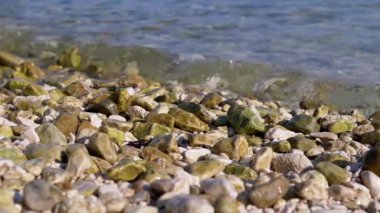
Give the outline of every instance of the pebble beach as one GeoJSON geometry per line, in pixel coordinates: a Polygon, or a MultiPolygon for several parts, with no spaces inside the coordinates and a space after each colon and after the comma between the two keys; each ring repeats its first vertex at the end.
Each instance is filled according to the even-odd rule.
{"type": "Polygon", "coordinates": [[[118,78],[107,80],[99,79],[99,70],[93,66],[83,68],[81,49],[71,48],[62,52],[50,55],[52,63],[43,67],[34,58],[23,58],[8,52],[0,51],[0,73],[1,77],[0,94],[0,212],[45,212],[72,213],[77,212],[100,213],[106,212],[141,213],[192,213],[197,212],[208,213],[333,212],[380,212],[380,186],[380,111],[373,111],[369,117],[357,109],[339,111],[311,99],[299,100],[295,109],[288,109],[275,100],[263,101],[253,96],[245,96],[222,88],[199,85],[182,84],[174,81],[162,82],[149,81],[140,75],[138,62],[129,62],[118,78]]]}

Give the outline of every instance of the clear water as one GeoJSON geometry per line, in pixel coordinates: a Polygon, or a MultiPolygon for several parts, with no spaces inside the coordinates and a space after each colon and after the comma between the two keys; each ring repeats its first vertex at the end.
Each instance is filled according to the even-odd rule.
{"type": "MultiPolygon", "coordinates": [[[[113,45],[154,47],[162,52],[176,55],[175,61],[185,62],[195,69],[202,70],[211,75],[218,75],[222,72],[235,72],[244,76],[239,80],[253,89],[252,81],[246,80],[259,73],[247,67],[246,64],[269,64],[276,67],[277,72],[296,71],[314,76],[313,78],[336,80],[340,82],[348,81],[357,85],[377,84],[380,79],[380,2],[376,0],[362,0],[358,1],[330,0],[309,1],[293,0],[231,0],[195,0],[191,1],[173,0],[42,0],[35,1],[21,0],[2,0],[0,10],[0,26],[16,29],[26,29],[35,34],[39,40],[50,40],[62,37],[70,37],[82,43],[102,43],[113,45]],[[228,66],[241,63],[236,70],[228,66]],[[208,63],[215,60],[221,63],[208,63]],[[228,67],[220,68],[221,64],[228,67]]],[[[183,78],[190,78],[196,74],[187,68],[179,68],[183,78]]],[[[380,99],[377,89],[373,87],[367,91],[375,92],[376,101],[380,99]]],[[[232,81],[234,74],[220,74],[232,81]]],[[[199,70],[196,75],[203,75],[199,70]]],[[[349,91],[357,90],[350,87],[349,91]]],[[[268,72],[265,68],[262,72],[268,72]]]]}

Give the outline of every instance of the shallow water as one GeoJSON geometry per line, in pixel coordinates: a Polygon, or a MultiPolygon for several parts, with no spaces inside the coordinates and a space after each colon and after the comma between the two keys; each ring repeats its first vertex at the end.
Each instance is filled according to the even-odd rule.
{"type": "Polygon", "coordinates": [[[58,0],[54,1],[46,0],[33,1],[19,0],[2,0],[0,11],[0,26],[2,30],[0,34],[1,48],[29,54],[48,47],[52,50],[59,49],[59,41],[84,45],[91,43],[85,52],[97,58],[113,59],[112,64],[121,65],[129,60],[137,60],[144,75],[160,80],[169,78],[192,83],[204,81],[216,76],[223,84],[239,91],[254,91],[264,97],[268,96],[292,101],[307,96],[318,98],[326,102],[346,107],[375,108],[380,105],[380,97],[376,85],[380,77],[380,12],[380,2],[373,0],[351,1],[325,1],[275,0],[262,1],[240,0],[235,1],[219,0],[211,1],[149,0],[133,1],[111,0],[58,0]],[[33,40],[38,44],[20,46],[33,40]],[[119,46],[134,46],[134,49],[128,48],[123,49],[119,46]]]}

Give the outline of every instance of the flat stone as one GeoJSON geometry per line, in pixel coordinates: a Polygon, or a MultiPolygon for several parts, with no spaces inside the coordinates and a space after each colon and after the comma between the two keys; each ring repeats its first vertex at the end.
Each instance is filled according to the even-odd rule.
{"type": "Polygon", "coordinates": [[[325,176],[329,183],[330,184],[340,184],[346,182],[350,177],[350,172],[332,163],[328,162],[321,162],[317,164],[316,164],[315,168],[325,176]]]}
{"type": "Polygon", "coordinates": [[[257,176],[257,175],[256,171],[246,166],[241,165],[234,163],[232,164],[230,164],[225,167],[224,172],[226,174],[230,174],[235,176],[243,180],[254,180],[257,176]]]}
{"type": "Polygon", "coordinates": [[[165,113],[160,114],[155,112],[151,112],[149,113],[148,113],[145,119],[146,122],[149,123],[157,123],[159,124],[167,127],[173,129],[174,127],[175,120],[174,119],[170,114],[163,114],[165,113]]]}
{"type": "Polygon", "coordinates": [[[121,160],[118,164],[111,168],[107,174],[108,177],[114,180],[129,181],[131,181],[137,178],[137,176],[146,171],[145,163],[146,162],[141,160],[135,161],[128,159],[123,159],[125,160],[121,160]]]}
{"type": "Polygon", "coordinates": [[[36,144],[31,144],[28,146],[27,147],[26,152],[25,152],[28,159],[43,158],[55,160],[60,161],[62,161],[62,159],[64,152],[66,149],[62,146],[54,144],[44,144],[38,143],[36,144]]]}
{"type": "Polygon", "coordinates": [[[57,118],[54,123],[55,126],[67,137],[71,134],[75,135],[76,132],[79,125],[79,120],[77,115],[70,113],[61,113],[57,118]]]}
{"type": "Polygon", "coordinates": [[[324,142],[327,141],[333,141],[338,140],[338,138],[337,134],[330,132],[314,132],[309,135],[311,136],[309,137],[318,138],[322,141],[324,142]]]}
{"type": "Polygon", "coordinates": [[[199,104],[192,102],[181,102],[178,106],[178,107],[195,115],[200,119],[206,123],[211,123],[213,119],[213,117],[206,107],[200,104],[199,104]]]}
{"type": "Polygon", "coordinates": [[[204,161],[199,161],[191,164],[186,168],[189,173],[200,178],[201,179],[205,179],[210,178],[218,174],[223,171],[225,166],[224,164],[217,160],[202,160],[204,161]]]}
{"type": "Polygon", "coordinates": [[[195,148],[186,150],[184,153],[184,157],[186,162],[189,163],[193,163],[197,161],[198,161],[198,159],[204,156],[211,154],[211,151],[208,149],[197,147],[195,148]]]}
{"type": "Polygon", "coordinates": [[[156,148],[165,153],[179,152],[179,149],[177,143],[177,139],[175,134],[164,134],[166,135],[155,136],[149,144],[149,146],[152,146],[156,148]]]}
{"type": "Polygon", "coordinates": [[[294,137],[298,134],[294,132],[286,129],[284,128],[276,127],[272,127],[274,128],[270,128],[265,134],[265,138],[272,141],[277,141],[286,140],[289,138],[294,137]]]}

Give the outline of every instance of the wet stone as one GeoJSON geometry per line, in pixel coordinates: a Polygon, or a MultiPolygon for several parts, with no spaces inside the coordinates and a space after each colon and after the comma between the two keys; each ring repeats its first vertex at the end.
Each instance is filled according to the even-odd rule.
{"type": "Polygon", "coordinates": [[[116,115],[120,112],[118,112],[118,108],[116,104],[112,101],[108,99],[106,99],[102,101],[89,107],[88,107],[87,111],[92,112],[101,113],[107,115],[107,116],[112,115],[116,115]]]}
{"type": "Polygon", "coordinates": [[[182,102],[177,106],[184,110],[194,114],[195,115],[200,119],[206,123],[211,123],[213,119],[210,113],[209,112],[203,105],[192,102],[182,102]]]}
{"type": "Polygon", "coordinates": [[[250,135],[259,132],[264,132],[265,128],[265,126],[262,121],[259,115],[255,114],[250,108],[242,106],[237,105],[233,105],[228,111],[227,116],[228,121],[238,134],[246,134],[250,135]]]}
{"type": "Polygon", "coordinates": [[[301,132],[305,134],[309,134],[312,132],[319,132],[320,128],[320,126],[317,122],[317,119],[311,116],[305,115],[296,115],[290,120],[289,121],[286,126],[288,128],[291,130],[298,132],[301,132]]]}
{"type": "Polygon", "coordinates": [[[212,109],[216,109],[222,102],[223,100],[222,96],[217,93],[207,93],[203,98],[200,103],[207,107],[212,109]]]}
{"type": "Polygon", "coordinates": [[[363,159],[363,163],[362,166],[364,170],[368,170],[374,173],[378,176],[380,176],[380,147],[375,147],[366,152],[363,159]]]}

